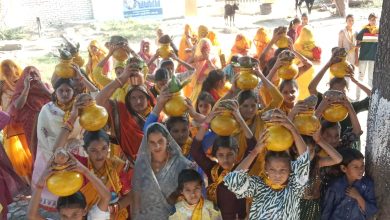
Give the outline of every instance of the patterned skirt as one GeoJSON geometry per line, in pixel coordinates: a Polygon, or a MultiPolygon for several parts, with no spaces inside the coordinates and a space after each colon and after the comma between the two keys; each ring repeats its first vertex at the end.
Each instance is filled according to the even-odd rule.
{"type": "Polygon", "coordinates": [[[300,202],[300,219],[303,220],[320,220],[320,200],[318,199],[309,200],[305,199],[301,199],[300,202]]]}

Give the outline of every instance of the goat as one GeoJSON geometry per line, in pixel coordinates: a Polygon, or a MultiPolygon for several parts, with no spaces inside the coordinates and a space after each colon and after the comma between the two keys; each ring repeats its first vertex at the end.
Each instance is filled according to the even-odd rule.
{"type": "Polygon", "coordinates": [[[233,5],[227,4],[224,6],[225,11],[224,16],[225,21],[225,25],[229,25],[227,24],[230,23],[229,26],[232,26],[232,22],[234,26],[234,21],[235,11],[238,10],[239,10],[238,4],[234,3],[233,5]]]}
{"type": "Polygon", "coordinates": [[[295,0],[295,8],[297,13],[299,8],[300,15],[301,13],[302,15],[301,6],[304,1],[305,2],[308,10],[308,14],[311,14],[311,12],[314,2],[314,0],[295,0]]]}

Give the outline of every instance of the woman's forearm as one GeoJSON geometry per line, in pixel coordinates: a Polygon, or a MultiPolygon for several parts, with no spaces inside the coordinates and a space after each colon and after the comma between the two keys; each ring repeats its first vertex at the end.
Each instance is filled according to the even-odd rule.
{"type": "Polygon", "coordinates": [[[23,90],[23,91],[19,97],[15,99],[15,103],[14,104],[15,108],[19,110],[22,109],[27,101],[28,95],[28,89],[27,91],[23,90]]]}
{"type": "Polygon", "coordinates": [[[243,159],[236,168],[235,170],[238,171],[248,170],[250,166],[253,162],[257,156],[258,154],[253,151],[249,153],[248,156],[243,159]]]}
{"type": "Polygon", "coordinates": [[[324,75],[330,66],[330,65],[328,62],[318,73],[310,83],[308,87],[309,91],[311,95],[317,95],[318,91],[317,92],[317,87],[324,75]]]}

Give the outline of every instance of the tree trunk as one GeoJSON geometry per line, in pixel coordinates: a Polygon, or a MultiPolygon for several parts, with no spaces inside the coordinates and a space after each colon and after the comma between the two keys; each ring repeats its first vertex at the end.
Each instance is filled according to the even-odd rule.
{"type": "Polygon", "coordinates": [[[375,191],[379,210],[376,216],[376,219],[390,219],[390,51],[390,0],[383,0],[382,11],[380,22],[380,30],[378,47],[375,65],[373,84],[373,89],[368,118],[367,146],[366,149],[366,168],[367,174],[371,176],[375,183],[375,191]]]}

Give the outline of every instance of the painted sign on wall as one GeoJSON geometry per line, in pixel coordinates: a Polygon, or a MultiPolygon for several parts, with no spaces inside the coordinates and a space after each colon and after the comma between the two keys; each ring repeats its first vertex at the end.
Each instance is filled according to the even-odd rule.
{"type": "Polygon", "coordinates": [[[132,17],[132,18],[137,17],[162,17],[162,12],[163,12],[161,4],[161,0],[123,0],[124,6],[124,16],[125,18],[132,17]]]}

